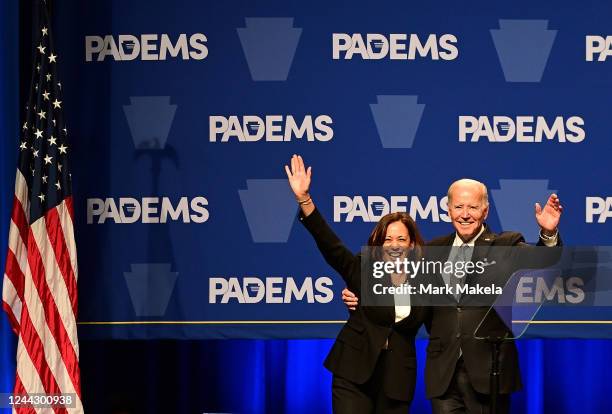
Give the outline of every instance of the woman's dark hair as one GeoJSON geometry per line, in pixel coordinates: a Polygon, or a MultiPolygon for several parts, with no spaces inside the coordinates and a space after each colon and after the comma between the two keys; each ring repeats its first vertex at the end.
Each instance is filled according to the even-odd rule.
{"type": "Polygon", "coordinates": [[[386,236],[388,226],[392,223],[399,221],[403,223],[408,230],[408,234],[416,249],[420,250],[424,243],[422,236],[421,236],[416,224],[412,217],[408,213],[402,212],[396,212],[385,215],[381,218],[373,230],[367,242],[368,246],[382,246],[386,236]]]}

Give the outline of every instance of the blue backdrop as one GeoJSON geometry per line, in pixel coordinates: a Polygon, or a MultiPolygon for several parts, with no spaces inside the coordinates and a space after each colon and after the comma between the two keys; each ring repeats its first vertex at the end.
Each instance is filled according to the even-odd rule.
{"type": "MultiPolygon", "coordinates": [[[[330,376],[321,366],[332,340],[193,340],[201,338],[240,338],[333,337],[346,314],[338,298],[342,283],[323,262],[306,232],[294,220],[295,206],[288,192],[281,167],[294,152],[302,153],[315,170],[313,193],[319,207],[348,245],[357,250],[380,215],[395,201],[413,213],[427,238],[451,231],[445,220],[444,192],[449,182],[463,175],[482,179],[490,188],[493,208],[489,222],[494,228],[520,230],[533,240],[532,203],[557,190],[566,208],[561,231],[575,245],[610,244],[610,223],[588,223],[587,197],[606,198],[612,179],[607,161],[610,151],[608,106],[602,94],[610,87],[609,63],[585,60],[585,35],[596,34],[605,38],[610,6],[604,2],[585,3],[577,11],[570,2],[491,4],[485,2],[424,4],[289,2],[207,4],[198,2],[121,2],[55,1],[55,34],[65,92],[65,105],[72,145],[80,272],[80,330],[84,404],[90,412],[330,412],[330,376]],[[503,116],[491,130],[492,139],[504,140],[519,116],[544,117],[549,126],[563,116],[565,136],[575,137],[567,124],[572,117],[581,117],[585,136],[580,142],[561,142],[561,132],[541,143],[472,141],[473,133],[462,143],[458,117],[503,116]],[[415,33],[424,44],[430,35],[454,34],[457,58],[433,60],[431,51],[413,60],[362,59],[383,54],[385,40],[366,34],[415,33]],[[284,290],[290,277],[301,287],[311,276],[315,303],[297,299],[289,303],[239,303],[259,296],[260,282],[241,285],[247,276],[264,280],[278,276],[284,290]],[[362,34],[370,50],[350,56],[338,40],[338,59],[333,58],[333,33],[362,34]],[[277,142],[275,137],[246,142],[263,130],[288,130],[288,114],[307,130],[302,138],[290,131],[291,142],[277,142]],[[210,289],[213,276],[240,285],[223,305],[223,290],[212,302],[210,289]],[[330,322],[314,324],[210,324],[221,321],[285,321],[306,320],[330,322]],[[325,303],[328,291],[315,288],[317,279],[325,285],[330,277],[333,300],[325,303]],[[178,47],[184,33],[188,60],[178,47]],[[309,115],[313,123],[312,140],[307,139],[309,115]],[[148,53],[141,52],[145,43],[156,45],[148,53]],[[161,48],[166,48],[166,60],[160,60],[161,48]],[[226,143],[223,131],[233,131],[226,143]],[[220,133],[210,132],[218,122],[220,133]]],[[[525,389],[514,396],[513,412],[537,413],[606,412],[612,345],[606,340],[532,340],[519,342],[525,389]]],[[[2,211],[2,251],[5,245],[19,124],[16,5],[3,1],[1,60],[2,211]]],[[[3,316],[0,355],[2,390],[10,389],[14,370],[14,341],[3,316]]],[[[430,411],[420,387],[412,411],[430,411]]],[[[419,341],[419,365],[424,366],[424,341],[419,341]]],[[[590,334],[609,337],[609,330],[598,328],[590,334]]],[[[570,329],[553,334],[573,336],[570,329]]]]}
{"type": "MultiPolygon", "coordinates": [[[[608,155],[612,147],[608,135],[610,114],[597,98],[611,81],[606,58],[606,2],[595,2],[579,11],[547,1],[523,6],[482,1],[429,4],[382,2],[375,7],[365,2],[224,2],[212,4],[182,0],[169,7],[165,1],[69,1],[55,10],[57,44],[67,114],[74,114],[69,125],[72,147],[80,274],[80,333],[83,338],[333,338],[347,315],[338,298],[343,282],[324,262],[296,218],[297,209],[282,169],[293,153],[301,153],[314,170],[312,197],[346,244],[358,251],[381,214],[402,208],[413,215],[427,239],[450,232],[445,193],[451,181],[464,176],[478,178],[490,187],[491,211],[487,222],[493,229],[521,231],[529,241],[538,238],[532,204],[545,201],[550,192],[558,191],[566,210],[561,227],[566,243],[575,246],[611,243],[607,211],[612,209],[608,155]]],[[[530,329],[531,336],[611,337],[601,326],[574,324],[530,329]]],[[[612,315],[597,309],[576,318],[612,320],[612,315]]]]}

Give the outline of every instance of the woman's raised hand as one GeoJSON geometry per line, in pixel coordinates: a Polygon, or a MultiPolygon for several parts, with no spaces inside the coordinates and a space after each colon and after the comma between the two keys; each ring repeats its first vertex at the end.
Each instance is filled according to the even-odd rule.
{"type": "Polygon", "coordinates": [[[301,156],[294,154],[291,159],[291,167],[285,165],[285,170],[292,190],[295,196],[298,201],[303,201],[309,199],[309,189],[311,181],[311,167],[305,168],[304,162],[301,156]]]}

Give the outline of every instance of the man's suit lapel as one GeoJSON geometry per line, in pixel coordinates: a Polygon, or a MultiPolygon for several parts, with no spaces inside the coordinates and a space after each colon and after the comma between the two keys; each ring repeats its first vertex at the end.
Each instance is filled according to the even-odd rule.
{"type": "MultiPolygon", "coordinates": [[[[491,245],[495,242],[496,234],[492,232],[486,224],[482,224],[486,227],[483,232],[474,243],[474,249],[471,260],[473,262],[486,258],[491,245]]],[[[429,247],[434,249],[430,257],[434,260],[439,260],[444,263],[448,260],[455,239],[456,233],[452,233],[429,245],[429,247]]],[[[438,277],[438,284],[445,285],[444,277],[441,273],[438,277]]],[[[473,275],[466,276],[466,284],[471,284],[473,275]]],[[[449,300],[456,300],[454,296],[448,295],[449,300]]],[[[459,298],[460,303],[464,295],[459,298]]]]}
{"type": "MultiPolygon", "coordinates": [[[[494,242],[496,237],[496,234],[492,232],[486,224],[484,224],[485,228],[483,232],[476,240],[474,244],[474,249],[471,260],[472,263],[476,263],[478,261],[483,261],[487,256],[490,248],[494,242]]],[[[468,286],[473,285],[474,279],[479,276],[472,273],[468,274],[470,275],[466,275],[466,281],[465,281],[468,286]]],[[[461,300],[466,295],[462,295],[461,300]]]]}
{"type": "Polygon", "coordinates": [[[475,242],[474,251],[472,255],[472,262],[475,262],[479,260],[482,260],[487,257],[488,252],[491,246],[495,242],[496,234],[490,231],[490,230],[486,224],[484,224],[485,228],[484,232],[480,236],[475,242]]]}

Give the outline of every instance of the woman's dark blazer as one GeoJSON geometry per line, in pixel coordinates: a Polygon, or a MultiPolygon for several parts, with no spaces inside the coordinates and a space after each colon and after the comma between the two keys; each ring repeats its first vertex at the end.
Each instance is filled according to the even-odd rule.
{"type": "MultiPolygon", "coordinates": [[[[415,335],[426,317],[426,308],[412,307],[410,315],[396,324],[394,306],[360,307],[351,312],[348,321],[343,327],[326,359],[324,364],[333,374],[357,384],[363,384],[368,381],[374,371],[380,353],[387,343],[387,356],[384,371],[384,392],[390,398],[403,401],[412,401],[416,382],[416,368],[415,335]]],[[[309,216],[300,215],[300,220],[313,237],[326,262],[340,274],[351,291],[361,298],[361,255],[350,252],[329,226],[316,208],[309,216]]]]}

